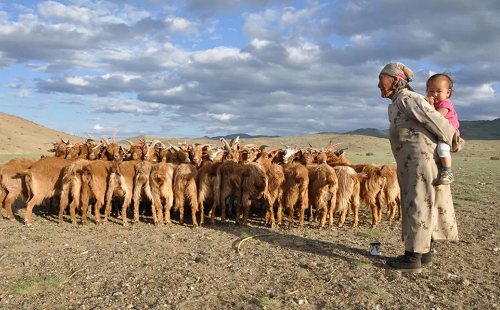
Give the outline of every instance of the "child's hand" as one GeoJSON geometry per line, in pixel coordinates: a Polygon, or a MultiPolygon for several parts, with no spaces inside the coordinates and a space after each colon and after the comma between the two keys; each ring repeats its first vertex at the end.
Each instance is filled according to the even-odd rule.
{"type": "Polygon", "coordinates": [[[434,105],[434,97],[426,97],[426,101],[429,102],[433,107],[434,105]]]}

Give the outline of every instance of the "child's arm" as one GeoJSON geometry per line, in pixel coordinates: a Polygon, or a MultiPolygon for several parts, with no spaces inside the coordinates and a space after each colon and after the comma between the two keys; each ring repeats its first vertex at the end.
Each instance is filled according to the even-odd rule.
{"type": "Polygon", "coordinates": [[[441,115],[445,117],[446,115],[449,111],[449,109],[445,108],[438,108],[437,110],[441,115]]]}

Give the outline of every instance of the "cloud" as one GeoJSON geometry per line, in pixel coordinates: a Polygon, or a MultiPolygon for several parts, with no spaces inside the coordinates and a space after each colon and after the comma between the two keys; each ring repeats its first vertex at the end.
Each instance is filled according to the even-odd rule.
{"type": "Polygon", "coordinates": [[[31,94],[29,90],[23,89],[25,90],[22,90],[15,95],[18,97],[23,98],[27,98],[31,97],[31,94]]]}
{"type": "Polygon", "coordinates": [[[89,8],[74,6],[66,6],[60,3],[52,1],[46,1],[38,4],[38,10],[41,16],[48,20],[63,22],[67,22],[88,23],[94,20],[98,17],[98,13],[89,9],[89,8]]]}
{"type": "MultiPolygon", "coordinates": [[[[500,81],[500,25],[495,22],[500,16],[500,3],[487,0],[476,3],[455,0],[453,7],[431,0],[405,4],[404,14],[394,14],[394,1],[330,1],[230,0],[170,2],[151,0],[145,6],[143,2],[86,0],[66,2],[44,1],[33,7],[18,7],[0,14],[0,69],[21,70],[29,77],[19,83],[12,77],[7,78],[4,87],[30,88],[32,97],[43,96],[78,112],[80,118],[94,124],[98,121],[108,131],[117,130],[123,133],[166,133],[178,135],[214,135],[237,131],[253,134],[291,135],[328,131],[342,132],[363,127],[387,128],[387,100],[381,98],[377,86],[377,75],[386,62],[405,61],[416,73],[414,87],[418,92],[425,93],[425,82],[432,72],[451,70],[455,80],[455,93],[452,98],[461,118],[498,117],[498,85],[500,81]]],[[[82,127],[92,127],[82,122],[82,127]]]]}
{"type": "Polygon", "coordinates": [[[196,24],[186,19],[174,16],[170,16],[166,18],[166,23],[167,27],[172,33],[177,34],[187,35],[194,34],[197,32],[196,24]]]}
{"type": "Polygon", "coordinates": [[[104,130],[104,128],[98,124],[95,125],[91,128],[94,129],[96,131],[100,131],[104,130]]]}

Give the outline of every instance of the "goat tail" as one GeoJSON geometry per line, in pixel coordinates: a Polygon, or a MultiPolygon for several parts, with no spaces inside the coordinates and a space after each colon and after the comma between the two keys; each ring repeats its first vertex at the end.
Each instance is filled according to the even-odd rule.
{"type": "Polygon", "coordinates": [[[214,181],[213,182],[213,189],[214,201],[214,205],[218,205],[220,202],[220,196],[222,179],[220,170],[218,168],[217,170],[214,181]]]}
{"type": "Polygon", "coordinates": [[[32,196],[33,198],[33,191],[32,189],[34,184],[33,183],[33,177],[30,171],[29,170],[25,170],[23,171],[18,173],[17,175],[19,176],[23,176],[24,178],[24,184],[26,188],[27,192],[27,196],[31,198],[32,196]]]}
{"type": "Polygon", "coordinates": [[[236,188],[240,188],[241,186],[242,181],[240,177],[241,176],[235,175],[237,174],[233,174],[229,176],[230,185],[231,184],[236,188]]]}

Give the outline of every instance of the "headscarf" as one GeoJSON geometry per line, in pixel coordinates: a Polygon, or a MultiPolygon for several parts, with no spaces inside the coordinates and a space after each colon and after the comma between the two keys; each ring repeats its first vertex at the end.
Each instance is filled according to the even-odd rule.
{"type": "Polygon", "coordinates": [[[404,63],[397,62],[393,63],[389,63],[381,70],[380,74],[388,75],[397,78],[397,82],[394,87],[396,90],[400,90],[400,89],[409,87],[408,83],[411,82],[414,75],[413,71],[403,64],[404,63]]]}

